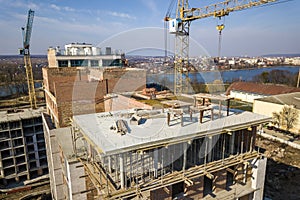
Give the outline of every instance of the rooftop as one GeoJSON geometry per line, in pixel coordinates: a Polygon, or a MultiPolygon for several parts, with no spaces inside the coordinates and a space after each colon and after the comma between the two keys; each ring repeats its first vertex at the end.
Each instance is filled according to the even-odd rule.
{"type": "Polygon", "coordinates": [[[276,95],[268,97],[257,99],[256,100],[256,101],[260,101],[273,103],[283,105],[292,105],[296,107],[294,108],[300,109],[300,92],[296,92],[294,93],[284,94],[276,95]]]}
{"type": "Polygon", "coordinates": [[[0,114],[0,123],[4,122],[17,121],[24,119],[30,119],[36,117],[40,117],[42,112],[44,112],[44,108],[40,108],[35,110],[29,109],[24,109],[9,111],[1,111],[0,114]]]}
{"type": "Polygon", "coordinates": [[[247,82],[233,82],[229,87],[226,92],[227,95],[229,95],[231,90],[237,91],[241,91],[251,93],[267,95],[275,95],[289,93],[296,92],[300,92],[300,88],[286,86],[284,85],[264,84],[259,83],[247,82]]]}
{"type": "MultiPolygon", "coordinates": [[[[202,137],[209,135],[219,134],[221,132],[228,132],[228,130],[232,130],[232,131],[267,122],[272,118],[249,112],[245,112],[238,114],[232,113],[228,116],[211,121],[209,115],[205,115],[204,123],[199,123],[199,114],[194,114],[191,121],[189,114],[183,114],[183,126],[181,126],[180,117],[171,119],[170,127],[167,124],[167,112],[164,113],[160,110],[153,110],[149,111],[143,110],[138,111],[128,110],[123,110],[123,111],[104,113],[97,113],[85,115],[73,116],[74,125],[83,133],[85,138],[93,143],[97,147],[99,152],[106,154],[113,154],[125,152],[133,150],[142,150],[150,147],[177,143],[185,141],[189,141],[197,137],[202,137]],[[116,120],[124,120],[126,126],[128,130],[126,134],[121,135],[113,128],[116,124],[116,120]],[[130,119],[133,114],[143,117],[142,123],[139,125],[130,125],[130,119]]],[[[205,113],[210,115],[210,112],[205,113]]]]}

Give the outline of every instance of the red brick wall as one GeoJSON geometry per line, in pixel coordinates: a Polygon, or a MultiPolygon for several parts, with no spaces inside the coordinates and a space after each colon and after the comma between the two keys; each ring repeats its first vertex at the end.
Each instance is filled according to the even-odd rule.
{"type": "Polygon", "coordinates": [[[74,115],[81,114],[85,114],[104,111],[104,106],[103,99],[106,94],[107,83],[108,85],[108,93],[119,92],[128,92],[143,89],[146,85],[146,73],[142,70],[130,70],[118,68],[101,70],[97,72],[102,73],[104,80],[96,81],[89,81],[89,70],[86,68],[44,68],[43,71],[44,85],[45,89],[54,95],[56,99],[56,104],[52,103],[46,92],[47,106],[51,107],[55,114],[59,120],[59,126],[61,127],[66,126],[69,119],[74,115]],[[52,107],[56,105],[58,107],[52,107]]]}

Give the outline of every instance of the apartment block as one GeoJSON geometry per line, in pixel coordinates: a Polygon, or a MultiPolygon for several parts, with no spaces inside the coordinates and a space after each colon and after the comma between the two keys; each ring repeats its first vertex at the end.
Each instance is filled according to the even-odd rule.
{"type": "Polygon", "coordinates": [[[112,50],[111,47],[106,47],[104,51],[99,47],[95,47],[91,44],[83,43],[72,43],[65,45],[65,49],[60,49],[60,47],[52,48],[52,47],[48,49],[48,59],[49,67],[125,67],[125,54],[120,51],[112,50]]]}
{"type": "Polygon", "coordinates": [[[24,109],[25,110],[5,111],[0,112],[0,183],[2,187],[10,187],[22,182],[48,173],[48,168],[46,155],[46,151],[43,128],[41,113],[43,112],[43,109],[36,110],[24,109]]]}
{"type": "MultiPolygon", "coordinates": [[[[266,166],[266,159],[255,146],[255,141],[257,129],[260,125],[269,122],[272,118],[249,112],[235,113],[224,109],[217,105],[205,105],[197,106],[175,100],[173,107],[153,110],[133,109],[73,116],[72,127],[61,129],[50,129],[46,132],[47,146],[56,147],[47,153],[51,155],[55,170],[51,170],[51,190],[55,191],[53,199],[75,198],[86,199],[96,198],[103,199],[252,199],[262,199],[266,166]]],[[[44,119],[45,127],[49,126],[44,119]]],[[[219,97],[226,101],[226,97],[219,97]]],[[[167,102],[170,106],[173,102],[167,102]]]]}

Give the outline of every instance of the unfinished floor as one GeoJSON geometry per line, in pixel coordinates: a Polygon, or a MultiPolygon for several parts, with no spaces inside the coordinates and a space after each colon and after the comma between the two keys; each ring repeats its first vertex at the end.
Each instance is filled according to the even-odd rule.
{"type": "Polygon", "coordinates": [[[62,174],[70,174],[69,184],[54,184],[53,188],[62,187],[61,192],[66,196],[81,194],[81,199],[95,198],[110,199],[202,199],[233,197],[237,199],[262,199],[266,161],[263,155],[254,148],[257,126],[270,120],[268,117],[247,112],[237,114],[230,112],[227,117],[227,111],[214,113],[209,110],[203,112],[203,121],[199,120],[199,113],[192,114],[183,109],[181,115],[175,109],[151,110],[130,110],[73,116],[73,126],[66,131],[59,130],[52,130],[49,135],[52,141],[55,137],[58,148],[61,162],[54,165],[60,166],[62,174]],[[86,180],[79,187],[71,184],[79,180],[86,180]],[[81,169],[80,175],[74,174],[74,168],[81,169]],[[119,129],[117,124],[123,124],[123,128],[119,129]],[[65,137],[71,138],[67,144],[65,137]]]}

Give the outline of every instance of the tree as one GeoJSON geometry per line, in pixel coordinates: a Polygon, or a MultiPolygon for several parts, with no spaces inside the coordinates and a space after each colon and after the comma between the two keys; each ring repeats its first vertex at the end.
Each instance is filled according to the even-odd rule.
{"type": "Polygon", "coordinates": [[[273,119],[273,124],[279,128],[281,126],[282,122],[281,118],[282,118],[280,113],[274,112],[272,113],[273,117],[272,115],[273,119]]]}
{"type": "Polygon", "coordinates": [[[299,113],[297,109],[296,109],[292,106],[284,106],[282,110],[278,113],[279,112],[273,112],[273,123],[279,127],[285,127],[287,131],[288,131],[294,127],[296,122],[298,118],[299,113]]]}

